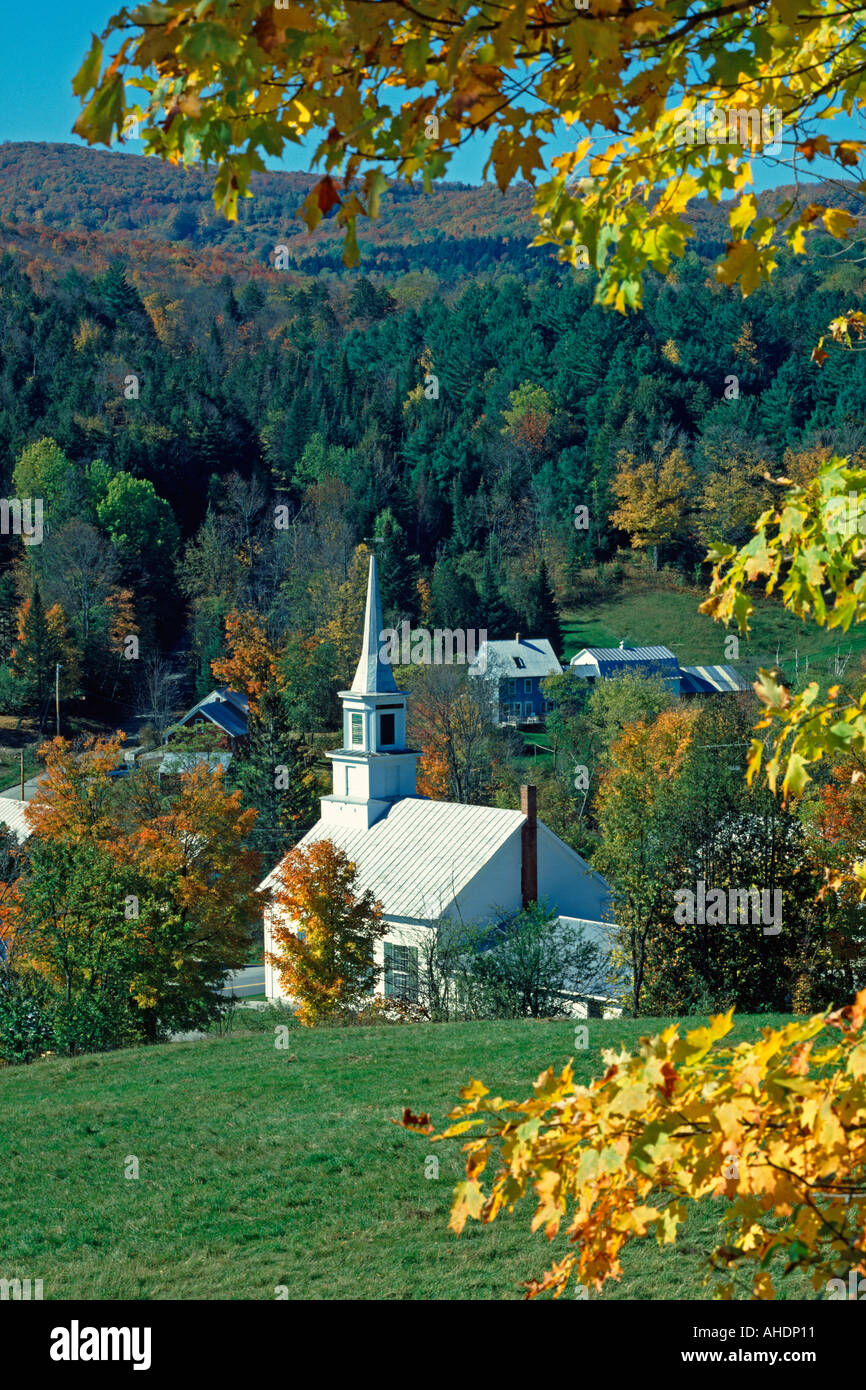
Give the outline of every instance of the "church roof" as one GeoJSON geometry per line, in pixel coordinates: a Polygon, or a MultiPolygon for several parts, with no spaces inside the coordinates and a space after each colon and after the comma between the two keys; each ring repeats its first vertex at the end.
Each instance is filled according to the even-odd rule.
{"type": "MultiPolygon", "coordinates": [[[[298,842],[304,846],[325,838],[344,851],[357,868],[357,888],[370,890],[381,903],[386,917],[404,917],[420,920],[437,918],[511,836],[518,832],[525,818],[521,811],[407,797],[397,801],[385,816],[368,828],[342,822],[321,820],[298,842]]],[[[275,887],[279,865],[261,884],[263,890],[275,887]]]]}
{"type": "Polygon", "coordinates": [[[0,799],[0,822],[15,834],[19,843],[23,843],[31,835],[31,828],[26,816],[26,803],[4,795],[0,799]]]}
{"type": "Polygon", "coordinates": [[[383,627],[376,558],[374,552],[370,558],[362,650],[351,689],[352,693],[364,695],[393,692],[397,690],[390,664],[382,660],[381,649],[383,638],[383,627]]]}

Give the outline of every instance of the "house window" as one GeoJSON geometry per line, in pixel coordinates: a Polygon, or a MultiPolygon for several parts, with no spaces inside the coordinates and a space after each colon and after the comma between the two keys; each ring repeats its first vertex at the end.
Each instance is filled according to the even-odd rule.
{"type": "Polygon", "coordinates": [[[532,679],[524,679],[524,694],[532,694],[532,679]]]}
{"type": "Polygon", "coordinates": [[[386,997],[400,998],[410,1002],[418,1002],[418,949],[412,946],[400,945],[385,941],[384,946],[384,962],[385,966],[384,993],[386,997]]]}
{"type": "Polygon", "coordinates": [[[352,713],[350,717],[351,723],[351,744],[354,746],[363,745],[363,715],[360,713],[352,713]]]}
{"type": "Polygon", "coordinates": [[[516,655],[513,659],[515,666],[519,669],[525,669],[525,663],[523,659],[516,655]]]}
{"type": "Polygon", "coordinates": [[[519,719],[521,716],[521,706],[520,702],[515,702],[512,707],[512,712],[513,716],[519,719]]]}
{"type": "Polygon", "coordinates": [[[512,695],[516,693],[516,681],[512,679],[508,681],[508,693],[512,695]]]}
{"type": "Polygon", "coordinates": [[[532,716],[534,712],[533,705],[531,701],[525,701],[524,708],[525,716],[528,717],[532,716]]]}
{"type": "Polygon", "coordinates": [[[392,713],[384,713],[380,715],[379,734],[379,739],[380,745],[385,746],[395,745],[395,715],[392,713]]]}

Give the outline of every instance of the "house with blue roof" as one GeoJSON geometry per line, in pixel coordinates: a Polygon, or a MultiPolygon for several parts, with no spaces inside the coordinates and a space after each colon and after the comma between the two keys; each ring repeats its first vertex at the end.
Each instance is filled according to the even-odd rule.
{"type": "Polygon", "coordinates": [[[617,648],[584,648],[571,659],[570,668],[577,676],[591,683],[599,679],[611,679],[633,672],[661,678],[663,682],[677,697],[680,693],[681,671],[677,658],[668,648],[661,646],[651,646],[627,648],[623,642],[617,648]]]}
{"type": "Polygon", "coordinates": [[[244,737],[248,729],[249,700],[246,695],[221,687],[212,691],[195,705],[179,722],[179,726],[188,725],[192,727],[211,724],[233,739],[244,737]]]}

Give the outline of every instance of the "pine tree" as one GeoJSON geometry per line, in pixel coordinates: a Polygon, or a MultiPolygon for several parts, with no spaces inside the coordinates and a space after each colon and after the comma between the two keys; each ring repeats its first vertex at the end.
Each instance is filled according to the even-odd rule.
{"type": "Polygon", "coordinates": [[[479,625],[486,629],[489,640],[496,640],[508,638],[521,626],[513,609],[503,595],[498,582],[497,571],[490,549],[486,552],[478,589],[479,601],[479,625]]]}
{"type": "Polygon", "coordinates": [[[314,821],[315,790],[313,774],[306,765],[303,744],[291,728],[285,705],[276,683],[270,682],[250,709],[248,730],[236,759],[235,775],[246,802],[258,810],[258,818],[250,838],[251,846],[270,859],[275,859],[295,843],[314,821]]]}
{"type": "Polygon", "coordinates": [[[550,641],[553,651],[558,653],[561,647],[561,634],[559,616],[555,595],[550,581],[545,561],[543,557],[537,571],[531,580],[526,592],[526,623],[528,636],[546,638],[550,641]]]}
{"type": "Polygon", "coordinates": [[[64,654],[64,620],[62,612],[57,605],[46,613],[39,586],[35,584],[32,597],[25,600],[19,612],[18,639],[12,654],[12,666],[26,693],[27,703],[39,711],[40,721],[44,720],[55,678],[55,663],[61,660],[64,654]]]}

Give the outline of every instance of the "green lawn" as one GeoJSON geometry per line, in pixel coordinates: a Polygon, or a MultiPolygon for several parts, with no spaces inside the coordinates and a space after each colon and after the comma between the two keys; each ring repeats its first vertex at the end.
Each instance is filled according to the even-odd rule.
{"type": "MultiPolygon", "coordinates": [[[[682,592],[657,586],[649,580],[626,582],[609,593],[566,608],[562,614],[564,647],[566,661],[584,646],[617,646],[622,639],[629,645],[664,645],[670,648],[682,664],[726,664],[724,627],[697,611],[707,593],[698,590],[682,592]]],[[[775,665],[778,659],[785,671],[793,674],[797,649],[802,662],[807,655],[810,659],[810,676],[828,675],[827,664],[838,648],[860,654],[866,649],[866,625],[845,635],[835,635],[815,624],[800,621],[777,604],[762,600],[757,605],[749,638],[740,637],[739,660],[749,665],[775,665]]]]}
{"type": "MultiPolygon", "coordinates": [[[[9,794],[17,796],[20,785],[20,756],[18,748],[0,747],[0,790],[8,790],[9,794]]],[[[37,776],[44,772],[44,765],[36,754],[36,745],[25,748],[24,769],[25,781],[37,776]]]]}
{"type": "MultiPolygon", "coordinates": [[[[530,1022],[291,1030],[288,1051],[274,1048],[274,1017],[242,1010],[229,1036],[76,1059],[53,1059],[0,1072],[0,1277],[43,1278],[45,1299],[272,1299],[276,1285],[286,1285],[291,1298],[492,1299],[520,1297],[520,1280],[541,1274],[558,1248],[529,1233],[530,1203],[486,1229],[473,1224],[459,1240],[447,1230],[450,1193],[461,1172],[458,1141],[435,1145],[392,1124],[405,1106],[428,1110],[440,1126],[462,1082],[476,1075],[501,1093],[522,1097],[546,1064],[562,1065],[572,1054],[573,1024],[530,1022]],[[433,1152],[441,1162],[439,1181],[424,1178],[425,1159],[433,1152]],[[130,1155],[140,1162],[137,1181],[123,1176],[130,1155]]],[[[676,1250],[644,1241],[629,1254],[623,1283],[609,1285],[604,1297],[652,1300],[701,1298],[702,1255],[711,1243],[721,1205],[694,1214],[676,1250]]],[[[590,1021],[590,1051],[577,1053],[578,1076],[587,1080],[600,1069],[599,1050],[656,1030],[657,1022],[590,1021]]],[[[749,1036],[776,1018],[740,1018],[736,1036],[749,1036]]]]}

